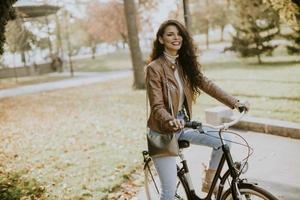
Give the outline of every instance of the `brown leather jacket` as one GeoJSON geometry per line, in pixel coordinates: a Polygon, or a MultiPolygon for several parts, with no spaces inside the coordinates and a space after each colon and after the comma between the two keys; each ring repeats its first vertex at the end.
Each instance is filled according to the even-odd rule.
{"type": "MultiPolygon", "coordinates": [[[[174,73],[175,68],[172,63],[167,60],[164,56],[162,56],[148,64],[146,68],[146,85],[150,106],[150,115],[147,124],[150,129],[157,132],[162,133],[173,133],[172,127],[170,127],[168,122],[174,118],[171,114],[169,107],[166,81],[165,79],[165,75],[171,87],[170,91],[173,105],[173,108],[175,115],[178,111],[179,95],[179,91],[178,84],[175,78],[174,73]],[[163,68],[165,69],[165,74],[163,69],[163,68]]],[[[235,104],[238,100],[232,96],[228,94],[222,90],[210,80],[200,73],[201,79],[200,87],[203,91],[224,104],[233,109],[235,104]]],[[[193,96],[192,90],[186,77],[183,77],[183,72],[179,66],[179,74],[183,81],[183,85],[185,98],[184,105],[187,111],[188,116],[191,120],[192,114],[192,100],[193,96]]]]}

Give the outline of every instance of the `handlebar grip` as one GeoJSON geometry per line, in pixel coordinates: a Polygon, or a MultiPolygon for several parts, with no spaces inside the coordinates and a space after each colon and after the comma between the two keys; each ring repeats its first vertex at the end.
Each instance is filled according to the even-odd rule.
{"type": "Polygon", "coordinates": [[[199,129],[197,128],[202,127],[202,123],[201,122],[193,121],[188,121],[190,122],[185,122],[185,126],[186,128],[199,129]]]}

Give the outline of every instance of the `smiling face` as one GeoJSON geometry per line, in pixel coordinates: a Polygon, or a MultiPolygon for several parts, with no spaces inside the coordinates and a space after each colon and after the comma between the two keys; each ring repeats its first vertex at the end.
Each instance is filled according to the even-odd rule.
{"type": "Polygon", "coordinates": [[[182,37],[179,32],[178,28],[174,25],[170,25],[166,27],[162,37],[159,37],[159,42],[164,45],[164,49],[168,54],[173,55],[177,55],[178,50],[181,48],[182,42],[182,37]]]}

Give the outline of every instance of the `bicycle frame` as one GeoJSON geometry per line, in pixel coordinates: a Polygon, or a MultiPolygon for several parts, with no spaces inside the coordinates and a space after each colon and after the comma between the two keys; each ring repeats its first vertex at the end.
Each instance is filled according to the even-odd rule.
{"type": "MultiPolygon", "coordinates": [[[[222,139],[222,146],[221,146],[223,153],[211,185],[210,189],[208,193],[204,199],[202,199],[196,195],[189,173],[189,170],[186,161],[182,152],[180,152],[180,155],[182,166],[178,171],[177,173],[184,173],[190,190],[189,192],[192,197],[192,199],[197,200],[210,200],[213,194],[214,189],[217,183],[218,179],[220,179],[220,182],[216,200],[220,199],[222,194],[225,182],[229,176],[230,174],[232,178],[231,188],[233,195],[234,193],[233,198],[234,200],[238,200],[237,196],[241,195],[239,193],[238,195],[237,185],[239,181],[238,178],[239,176],[234,165],[234,164],[230,151],[229,147],[226,143],[225,145],[222,139]],[[228,165],[229,169],[225,172],[223,176],[221,176],[221,172],[223,168],[225,161],[228,165]]],[[[221,134],[222,130],[219,130],[220,139],[221,138],[221,134]]]]}
{"type": "MultiPolygon", "coordinates": [[[[238,200],[239,199],[235,196],[239,196],[238,191],[236,187],[239,181],[238,178],[238,174],[234,166],[234,163],[231,156],[229,147],[227,144],[223,144],[221,147],[223,151],[223,154],[219,163],[216,173],[212,182],[212,184],[208,193],[203,199],[197,196],[194,189],[189,172],[189,171],[186,160],[183,153],[181,151],[179,155],[181,159],[182,167],[177,169],[177,173],[180,177],[181,176],[185,175],[187,182],[189,190],[188,192],[193,200],[211,200],[215,186],[216,186],[218,179],[220,179],[219,190],[218,188],[217,198],[215,199],[219,200],[221,197],[223,190],[225,182],[230,175],[233,179],[231,185],[232,192],[234,195],[234,200],[238,200]],[[225,163],[225,161],[228,165],[229,169],[225,172],[223,176],[221,176],[221,172],[225,163]]],[[[144,159],[144,169],[147,168],[149,169],[149,164],[151,160],[151,158],[147,156],[147,151],[143,151],[144,159]]],[[[155,186],[158,193],[158,187],[155,182],[154,184],[155,186]]],[[[152,174],[149,175],[153,176],[152,174]]]]}

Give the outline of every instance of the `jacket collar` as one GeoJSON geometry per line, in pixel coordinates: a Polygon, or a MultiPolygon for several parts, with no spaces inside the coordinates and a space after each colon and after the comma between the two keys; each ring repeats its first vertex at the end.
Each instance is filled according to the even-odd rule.
{"type": "Polygon", "coordinates": [[[162,56],[161,54],[160,59],[162,63],[164,67],[165,66],[170,69],[172,69],[173,73],[176,69],[176,64],[174,64],[163,55],[162,56]]]}
{"type": "Polygon", "coordinates": [[[174,64],[162,55],[160,58],[160,61],[163,67],[164,65],[167,69],[167,71],[171,71],[168,69],[171,69],[174,75],[174,71],[176,70],[177,67],[178,70],[178,72],[183,81],[185,81],[186,77],[185,75],[184,77],[182,66],[181,68],[181,64],[180,66],[178,63],[176,67],[176,64],[174,64]]]}
{"type": "Polygon", "coordinates": [[[179,87],[178,83],[175,77],[174,72],[176,70],[176,66],[169,61],[162,55],[159,59],[159,61],[161,64],[161,66],[165,69],[163,69],[165,72],[167,77],[169,77],[169,79],[176,88],[178,89],[179,87]]]}

